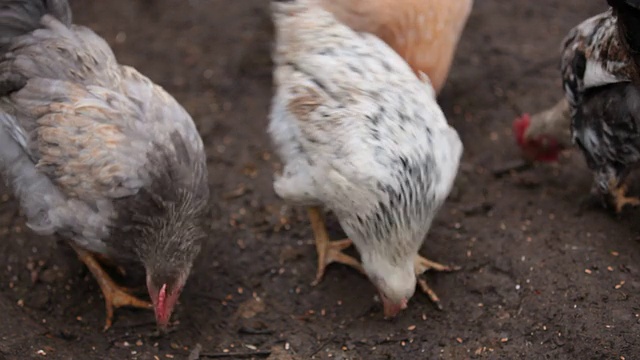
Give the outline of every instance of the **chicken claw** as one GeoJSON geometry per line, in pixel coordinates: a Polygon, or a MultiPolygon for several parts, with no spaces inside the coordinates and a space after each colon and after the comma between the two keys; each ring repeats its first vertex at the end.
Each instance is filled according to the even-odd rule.
{"type": "Polygon", "coordinates": [[[364,270],[359,262],[354,258],[341,252],[352,245],[352,241],[348,239],[337,241],[330,241],[320,209],[311,206],[308,210],[310,220],[314,234],[318,256],[318,266],[315,280],[312,282],[312,286],[316,286],[323,278],[327,265],[333,262],[341,263],[352,267],[364,274],[364,270]]]}
{"type": "Polygon", "coordinates": [[[84,263],[91,272],[101,288],[105,299],[106,311],[107,312],[104,331],[108,330],[112,324],[114,313],[114,308],[118,308],[126,306],[147,309],[153,309],[152,304],[146,301],[141,300],[130,294],[127,289],[116,284],[104,270],[93,254],[77,247],[73,245],[72,246],[78,255],[80,260],[84,263]]]}
{"type": "Polygon", "coordinates": [[[421,289],[430,299],[439,310],[443,309],[439,298],[436,293],[432,290],[424,279],[420,278],[420,275],[429,270],[433,270],[443,272],[449,272],[456,271],[462,269],[458,266],[444,265],[430,260],[418,255],[415,260],[414,267],[415,265],[415,271],[418,283],[421,289]]]}
{"type": "Polygon", "coordinates": [[[636,197],[630,197],[626,196],[627,191],[628,189],[626,183],[621,185],[613,188],[611,192],[613,198],[612,198],[615,208],[616,213],[620,214],[626,205],[636,206],[640,205],[640,200],[636,197]]]}

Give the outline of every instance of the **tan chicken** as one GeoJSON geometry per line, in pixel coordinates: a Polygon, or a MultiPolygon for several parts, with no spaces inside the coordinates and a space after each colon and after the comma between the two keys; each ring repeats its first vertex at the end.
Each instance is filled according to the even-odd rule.
{"type": "Polygon", "coordinates": [[[436,92],[439,93],[446,81],[457,45],[472,8],[473,0],[322,0],[324,8],[330,11],[342,22],[359,32],[369,32],[381,38],[407,61],[414,71],[421,71],[429,77],[436,92]]]}

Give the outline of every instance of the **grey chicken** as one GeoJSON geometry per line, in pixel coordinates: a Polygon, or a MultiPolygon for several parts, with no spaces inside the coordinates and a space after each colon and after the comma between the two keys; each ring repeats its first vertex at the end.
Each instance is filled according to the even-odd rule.
{"type": "Polygon", "coordinates": [[[111,326],[114,308],[125,306],[152,308],[151,304],[133,296],[124,288],[116,284],[103,269],[98,260],[106,260],[115,264],[141,262],[146,271],[147,285],[159,327],[166,328],[175,304],[188,276],[205,234],[201,222],[206,212],[208,195],[206,163],[202,141],[190,116],[169,94],[131,67],[119,65],[107,43],[90,29],[72,24],[70,8],[66,0],[0,0],[0,167],[5,178],[19,200],[31,229],[41,235],[55,234],[67,240],[97,280],[105,297],[107,315],[105,329],[111,326]]]}
{"type": "MultiPolygon", "coordinates": [[[[463,146],[456,131],[449,126],[435,99],[435,92],[426,76],[418,77],[401,57],[380,39],[370,34],[358,33],[341,23],[314,0],[273,1],[272,8],[276,31],[275,65],[274,76],[276,91],[272,104],[269,131],[285,167],[273,182],[276,193],[287,201],[308,207],[318,254],[318,269],[315,283],[321,280],[327,265],[332,262],[343,263],[364,272],[379,290],[386,316],[395,316],[414,294],[418,276],[428,269],[447,271],[453,268],[420,257],[418,253],[434,217],[450,192],[457,172],[463,146]],[[349,239],[330,242],[320,211],[323,206],[335,212],[349,239]],[[355,259],[341,252],[353,243],[361,256],[362,265],[355,259]]],[[[420,279],[421,288],[437,303],[439,297],[420,279]]]]}

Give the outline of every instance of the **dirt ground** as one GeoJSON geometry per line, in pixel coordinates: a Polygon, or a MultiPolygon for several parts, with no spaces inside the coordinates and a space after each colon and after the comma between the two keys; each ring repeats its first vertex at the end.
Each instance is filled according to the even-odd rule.
{"type": "MultiPolygon", "coordinates": [[[[534,111],[555,103],[562,93],[557,69],[559,41],[573,25],[605,8],[605,1],[563,0],[514,1],[477,0],[464,35],[447,85],[439,101],[465,142],[465,154],[456,189],[435,222],[422,251],[434,260],[464,266],[461,271],[449,274],[431,273],[426,276],[443,301],[444,311],[437,311],[423,294],[417,294],[396,321],[383,321],[380,304],[374,301],[375,291],[367,279],[342,265],[331,265],[321,285],[310,287],[317,261],[304,211],[286,206],[272,194],[271,179],[277,164],[265,132],[271,89],[269,52],[271,35],[267,0],[133,0],[73,1],[76,22],[91,27],[111,44],[121,63],[132,65],[171,92],[195,118],[207,146],[214,208],[209,239],[175,312],[176,330],[160,338],[155,334],[152,312],[120,309],[113,328],[103,334],[104,306],[98,285],[65,244],[36,236],[26,228],[7,189],[0,188],[0,359],[186,359],[200,348],[201,358],[241,358],[233,353],[256,353],[252,358],[289,359],[640,359],[640,223],[632,221],[640,210],[628,210],[620,218],[586,200],[592,180],[580,154],[570,151],[557,166],[540,165],[516,174],[501,174],[494,170],[519,157],[510,132],[511,120],[522,111],[534,111]]],[[[335,218],[329,224],[334,237],[342,236],[335,218]]]]}

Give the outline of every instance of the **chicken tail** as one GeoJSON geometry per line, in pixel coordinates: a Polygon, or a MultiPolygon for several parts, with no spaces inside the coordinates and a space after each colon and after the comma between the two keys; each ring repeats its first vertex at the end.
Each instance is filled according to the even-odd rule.
{"type": "Polygon", "coordinates": [[[0,0],[0,53],[5,53],[9,48],[14,38],[31,32],[41,27],[41,18],[45,15],[51,15],[67,26],[71,26],[72,15],[68,0],[0,0]]]}

